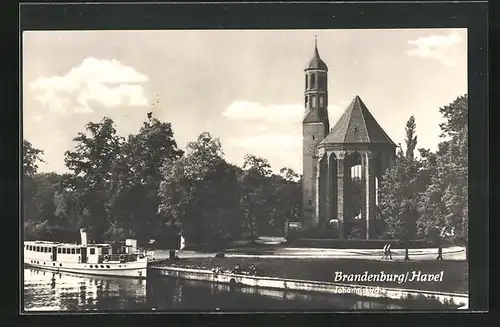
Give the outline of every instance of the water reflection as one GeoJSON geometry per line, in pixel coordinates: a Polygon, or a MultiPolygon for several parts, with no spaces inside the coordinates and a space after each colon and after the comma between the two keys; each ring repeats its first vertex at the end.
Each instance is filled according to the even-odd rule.
{"type": "Polygon", "coordinates": [[[36,269],[24,269],[24,297],[25,309],[28,311],[69,311],[92,310],[108,310],[147,309],[146,305],[146,281],[130,279],[117,279],[102,277],[93,277],[62,273],[49,272],[36,269]]]}
{"type": "Polygon", "coordinates": [[[218,307],[222,311],[257,311],[324,310],[355,309],[402,309],[400,305],[383,301],[360,300],[359,298],[339,295],[315,294],[245,287],[232,287],[228,285],[163,278],[151,278],[143,280],[97,277],[60,273],[49,272],[36,269],[24,269],[24,299],[26,311],[122,311],[126,310],[141,311],[215,311],[218,307]]]}

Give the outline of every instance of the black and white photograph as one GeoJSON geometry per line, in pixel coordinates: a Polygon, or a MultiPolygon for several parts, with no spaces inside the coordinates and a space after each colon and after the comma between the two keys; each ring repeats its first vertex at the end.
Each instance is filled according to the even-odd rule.
{"type": "Polygon", "coordinates": [[[469,302],[468,228],[469,224],[468,179],[468,32],[466,28],[388,28],[380,29],[279,29],[31,30],[22,32],[22,213],[23,241],[22,308],[25,313],[62,312],[199,312],[389,310],[468,310],[469,302]]]}

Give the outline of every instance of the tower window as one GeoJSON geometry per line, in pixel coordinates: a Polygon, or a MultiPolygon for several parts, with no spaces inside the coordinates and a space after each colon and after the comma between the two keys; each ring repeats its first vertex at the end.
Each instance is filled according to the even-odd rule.
{"type": "Polygon", "coordinates": [[[312,135],[312,140],[315,140],[315,135],[312,135]]]}
{"type": "Polygon", "coordinates": [[[311,100],[312,102],[312,107],[315,108],[316,106],[316,97],[314,96],[313,95],[311,100]]]}
{"type": "Polygon", "coordinates": [[[319,88],[324,89],[326,89],[326,76],[324,75],[320,75],[319,74],[318,79],[319,88]]]}
{"type": "Polygon", "coordinates": [[[311,75],[311,88],[317,87],[316,86],[316,76],[313,72],[311,75]]]}
{"type": "Polygon", "coordinates": [[[308,96],[305,96],[305,107],[309,106],[308,105],[308,96]]]}
{"type": "Polygon", "coordinates": [[[305,88],[308,89],[308,82],[309,80],[307,74],[305,77],[305,88]]]}
{"type": "Polygon", "coordinates": [[[324,98],[325,97],[321,96],[319,98],[319,106],[322,107],[324,106],[324,98]]]}

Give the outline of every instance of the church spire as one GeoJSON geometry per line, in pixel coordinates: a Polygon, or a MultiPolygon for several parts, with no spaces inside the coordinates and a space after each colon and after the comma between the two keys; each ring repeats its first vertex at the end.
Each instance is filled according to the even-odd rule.
{"type": "Polygon", "coordinates": [[[320,57],[317,45],[317,34],[315,34],[314,37],[314,52],[313,57],[310,61],[306,69],[307,70],[313,69],[316,70],[321,70],[328,71],[328,68],[326,64],[320,57]]]}
{"type": "Polygon", "coordinates": [[[319,53],[317,47],[317,34],[315,34],[314,37],[314,52],[315,56],[319,57],[319,53]]]}

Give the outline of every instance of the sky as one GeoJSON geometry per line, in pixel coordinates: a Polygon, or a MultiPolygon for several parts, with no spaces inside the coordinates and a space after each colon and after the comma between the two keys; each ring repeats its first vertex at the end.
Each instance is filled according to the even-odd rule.
{"type": "Polygon", "coordinates": [[[266,158],[276,172],[284,166],[302,173],[302,121],[304,113],[304,69],[313,55],[315,34],[320,55],[328,66],[329,116],[332,127],[355,96],[359,95],[375,118],[395,143],[404,143],[404,127],[411,114],[416,118],[418,146],[435,150],[439,141],[441,114],[437,110],[467,92],[467,29],[380,29],[376,30],[258,30],[72,31],[25,31],[22,38],[23,54],[22,86],[23,112],[23,137],[44,152],[43,158],[46,162],[39,165],[40,172],[66,172],[63,152],[76,146],[72,140],[90,121],[97,122],[106,116],[114,119],[119,135],[126,136],[138,132],[149,111],[161,121],[171,122],[177,144],[182,149],[204,131],[220,139],[227,161],[242,166],[245,154],[252,154],[266,158]]]}

